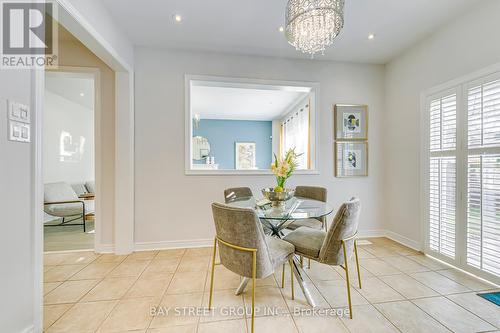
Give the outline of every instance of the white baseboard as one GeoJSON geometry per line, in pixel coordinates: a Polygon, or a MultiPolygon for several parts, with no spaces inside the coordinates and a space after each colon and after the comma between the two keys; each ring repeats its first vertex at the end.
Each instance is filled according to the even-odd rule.
{"type": "Polygon", "coordinates": [[[135,251],[159,250],[164,249],[189,248],[208,247],[213,245],[213,239],[197,239],[195,240],[189,240],[171,241],[149,242],[141,242],[135,243],[135,251]]]}
{"type": "Polygon", "coordinates": [[[68,250],[50,251],[44,251],[43,254],[51,254],[64,253],[68,253],[85,252],[92,251],[95,249],[90,248],[88,249],[84,249],[72,250],[68,250]]]}
{"type": "Polygon", "coordinates": [[[411,239],[386,229],[385,233],[385,237],[386,237],[403,245],[413,249],[417,251],[423,251],[422,245],[417,241],[411,239]]]}
{"type": "Polygon", "coordinates": [[[388,238],[403,245],[413,249],[417,251],[423,251],[422,246],[419,242],[401,235],[392,231],[383,229],[377,229],[373,230],[359,230],[358,234],[360,238],[365,238],[384,237],[388,238]]]}
{"type": "Polygon", "coordinates": [[[382,229],[374,229],[370,230],[358,230],[358,237],[361,238],[368,238],[381,237],[385,237],[386,233],[386,231],[382,229]]]}
{"type": "Polygon", "coordinates": [[[33,333],[35,332],[35,328],[34,325],[32,325],[28,327],[21,331],[20,333],[33,333]]]}
{"type": "Polygon", "coordinates": [[[115,253],[114,244],[96,244],[95,247],[95,252],[100,253],[115,253]]]}
{"type": "MultiPolygon", "coordinates": [[[[162,250],[165,249],[189,248],[206,247],[213,246],[213,239],[196,239],[194,240],[164,241],[152,242],[135,242],[134,251],[162,250]]],[[[386,237],[408,247],[418,251],[423,251],[419,242],[408,238],[392,231],[381,229],[373,229],[371,230],[360,230],[358,234],[360,238],[365,238],[386,237]]],[[[114,244],[98,244],[96,247],[96,252],[101,253],[114,253],[114,244]]]]}

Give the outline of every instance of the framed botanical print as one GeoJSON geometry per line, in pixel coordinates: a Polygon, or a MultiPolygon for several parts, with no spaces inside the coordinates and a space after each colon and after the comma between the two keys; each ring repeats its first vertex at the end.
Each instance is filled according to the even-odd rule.
{"type": "Polygon", "coordinates": [[[368,142],[335,142],[335,177],[353,177],[368,176],[368,142]]]}
{"type": "Polygon", "coordinates": [[[256,142],[235,142],[235,170],[252,170],[256,169],[256,142]]]}
{"type": "Polygon", "coordinates": [[[335,140],[368,140],[368,107],[364,105],[335,104],[334,109],[334,122],[335,140]]]}

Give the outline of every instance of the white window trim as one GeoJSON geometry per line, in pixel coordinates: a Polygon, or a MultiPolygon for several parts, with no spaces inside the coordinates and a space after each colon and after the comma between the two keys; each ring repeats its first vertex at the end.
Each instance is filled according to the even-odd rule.
{"type": "Polygon", "coordinates": [[[192,123],[192,114],[190,104],[190,83],[197,80],[204,81],[222,82],[241,83],[258,85],[292,86],[301,87],[307,87],[311,88],[311,109],[315,111],[310,113],[311,131],[310,135],[312,139],[311,150],[311,169],[303,170],[296,170],[294,174],[299,175],[316,175],[320,174],[319,165],[320,165],[319,146],[319,127],[320,109],[319,105],[320,101],[320,84],[316,82],[298,81],[289,81],[247,78],[241,78],[203,75],[185,74],[185,157],[185,175],[192,176],[200,175],[209,176],[232,175],[262,175],[266,176],[273,175],[270,170],[195,170],[191,168],[192,145],[191,138],[193,134],[192,123]]]}
{"type": "MultiPolygon", "coordinates": [[[[420,96],[420,126],[421,130],[420,151],[420,203],[421,245],[425,253],[458,268],[494,283],[500,286],[500,278],[494,275],[468,265],[466,261],[466,229],[467,217],[466,208],[467,197],[460,189],[466,189],[467,179],[467,170],[466,163],[469,151],[467,147],[467,91],[470,87],[500,78],[500,63],[494,65],[459,78],[450,81],[422,92],[420,96]],[[430,132],[429,125],[429,102],[439,96],[457,93],[457,138],[456,153],[457,173],[456,185],[457,189],[456,202],[457,211],[456,216],[456,229],[455,260],[430,250],[428,229],[429,221],[429,204],[428,200],[429,194],[429,161],[431,154],[429,147],[430,143],[429,136],[430,132]]],[[[490,147],[485,149],[477,149],[477,151],[491,151],[490,147]]],[[[500,148],[493,149],[500,152],[500,148]]]]}

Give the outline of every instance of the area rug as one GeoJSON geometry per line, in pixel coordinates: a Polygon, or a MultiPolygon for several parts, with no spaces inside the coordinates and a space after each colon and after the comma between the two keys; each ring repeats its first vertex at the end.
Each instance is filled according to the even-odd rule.
{"type": "Polygon", "coordinates": [[[492,293],[488,293],[476,294],[479,296],[497,305],[498,306],[500,306],[500,292],[490,292],[492,293]]]}

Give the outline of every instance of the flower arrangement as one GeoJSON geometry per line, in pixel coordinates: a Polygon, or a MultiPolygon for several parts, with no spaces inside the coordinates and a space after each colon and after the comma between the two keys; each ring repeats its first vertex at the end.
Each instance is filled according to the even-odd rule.
{"type": "Polygon", "coordinates": [[[301,155],[296,155],[295,148],[293,148],[288,150],[285,154],[284,158],[278,158],[275,153],[274,156],[275,162],[271,166],[271,170],[276,177],[277,185],[274,189],[275,192],[283,192],[284,190],[285,183],[289,177],[291,177],[293,173],[297,167],[297,157],[301,155]]]}

